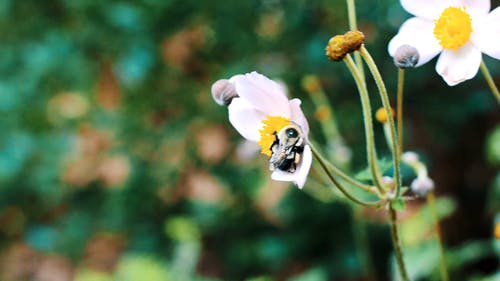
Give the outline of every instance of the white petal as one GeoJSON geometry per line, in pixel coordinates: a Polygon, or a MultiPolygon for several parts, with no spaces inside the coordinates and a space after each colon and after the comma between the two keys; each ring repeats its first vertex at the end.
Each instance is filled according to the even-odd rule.
{"type": "Polygon", "coordinates": [[[477,74],[481,60],[481,52],[470,42],[465,45],[456,51],[448,50],[443,50],[436,65],[436,70],[450,87],[472,78],[477,74]]]}
{"type": "Polygon", "coordinates": [[[298,99],[293,99],[289,101],[291,112],[291,120],[293,121],[300,126],[304,134],[307,136],[309,132],[309,128],[307,120],[305,116],[300,107],[301,103],[302,102],[298,99]]]}
{"type": "Polygon", "coordinates": [[[294,173],[290,173],[280,170],[276,170],[272,173],[271,178],[278,181],[292,181],[301,189],[304,185],[307,179],[308,174],[312,163],[312,153],[309,145],[305,145],[303,154],[301,162],[294,173]]]}
{"type": "Polygon", "coordinates": [[[280,116],[290,118],[291,113],[285,91],[284,91],[283,87],[276,82],[256,72],[252,72],[244,75],[237,75],[232,77],[230,81],[234,82],[236,89],[236,91],[240,97],[246,100],[256,108],[263,112],[265,114],[271,116],[280,116]]]}
{"type": "MultiPolygon", "coordinates": [[[[388,47],[389,55],[393,56],[399,47],[406,44],[414,47],[418,50],[420,58],[416,66],[419,66],[425,64],[438,54],[442,49],[438,41],[433,34],[434,24],[435,23],[415,17],[409,19],[403,23],[397,35],[390,40],[388,47]]],[[[412,0],[418,2],[419,0],[412,0]]]]}
{"type": "Polygon", "coordinates": [[[401,4],[405,10],[414,15],[421,18],[429,20],[434,20],[438,18],[444,9],[452,5],[454,1],[450,0],[401,0],[401,4]]]}
{"type": "Polygon", "coordinates": [[[476,47],[482,52],[496,59],[500,59],[500,7],[498,7],[483,19],[477,19],[475,26],[474,31],[471,36],[471,40],[476,47]]]}
{"type": "Polygon", "coordinates": [[[231,103],[228,107],[229,117],[230,122],[237,131],[245,138],[251,141],[258,142],[260,139],[260,135],[259,130],[262,125],[262,120],[265,119],[265,114],[254,108],[250,103],[245,100],[241,98],[234,98],[231,103]]]}
{"type": "Polygon", "coordinates": [[[473,16],[483,16],[487,15],[490,10],[490,0],[461,0],[461,4],[466,7],[466,11],[473,16]]]}

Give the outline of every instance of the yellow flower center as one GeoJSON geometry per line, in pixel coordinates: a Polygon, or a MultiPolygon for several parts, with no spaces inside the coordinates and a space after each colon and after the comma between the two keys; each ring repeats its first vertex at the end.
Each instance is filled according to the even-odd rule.
{"type": "Polygon", "coordinates": [[[275,141],[277,135],[281,129],[291,123],[290,119],[278,116],[267,116],[267,118],[262,121],[263,127],[259,130],[261,138],[258,143],[261,147],[261,153],[271,157],[272,153],[271,147],[275,141]]]}
{"type": "Polygon", "coordinates": [[[455,51],[469,41],[470,36],[472,32],[472,28],[471,19],[468,13],[466,12],[464,7],[448,7],[443,11],[438,20],[435,21],[434,34],[441,46],[445,49],[450,49],[455,51]]]}

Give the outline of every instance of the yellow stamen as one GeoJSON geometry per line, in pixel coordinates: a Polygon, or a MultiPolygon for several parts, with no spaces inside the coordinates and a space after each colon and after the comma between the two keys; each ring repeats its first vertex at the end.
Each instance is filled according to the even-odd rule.
{"type": "Polygon", "coordinates": [[[261,147],[261,153],[267,155],[269,158],[272,154],[271,147],[276,140],[276,136],[281,129],[286,126],[291,124],[290,119],[278,116],[267,116],[267,118],[262,121],[263,127],[259,130],[261,138],[258,143],[261,147]]]}
{"type": "Polygon", "coordinates": [[[445,49],[450,49],[455,51],[464,45],[469,41],[472,31],[472,27],[470,15],[466,11],[464,7],[448,7],[443,11],[438,20],[435,21],[434,34],[440,45],[445,49]]]}

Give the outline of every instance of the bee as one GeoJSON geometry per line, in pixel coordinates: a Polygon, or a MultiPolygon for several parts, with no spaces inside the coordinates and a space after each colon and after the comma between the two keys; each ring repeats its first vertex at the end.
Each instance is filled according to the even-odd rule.
{"type": "Polygon", "coordinates": [[[302,154],[304,150],[305,142],[305,138],[300,127],[294,123],[282,128],[279,132],[275,133],[276,138],[270,148],[272,152],[270,159],[270,170],[273,171],[277,169],[283,171],[292,173],[296,171],[297,166],[300,162],[302,154]]]}

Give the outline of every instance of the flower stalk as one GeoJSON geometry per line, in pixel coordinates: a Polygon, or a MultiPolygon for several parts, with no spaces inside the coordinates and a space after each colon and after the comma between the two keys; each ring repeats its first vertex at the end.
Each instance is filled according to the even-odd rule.
{"type": "Polygon", "coordinates": [[[363,112],[363,116],[365,131],[366,143],[367,155],[367,159],[372,176],[374,184],[377,188],[380,194],[384,194],[385,191],[381,182],[381,174],[380,170],[378,166],[376,149],[375,146],[373,124],[371,107],[367,90],[366,85],[363,81],[359,72],[359,70],[356,66],[351,56],[347,55],[344,60],[354,79],[356,83],[360,96],[363,112]]]}
{"type": "Polygon", "coordinates": [[[402,155],[403,149],[403,94],[404,86],[404,69],[402,68],[398,68],[398,74],[397,95],[397,122],[398,144],[398,151],[399,155],[402,155]]]}
{"type": "Polygon", "coordinates": [[[492,77],[489,71],[484,62],[485,61],[481,61],[480,68],[490,89],[495,97],[498,103],[500,104],[500,93],[497,87],[494,82],[492,77]]]}
{"type": "Polygon", "coordinates": [[[398,141],[396,135],[396,131],[394,119],[392,113],[386,88],[379,71],[373,59],[365,47],[362,45],[359,51],[366,63],[377,85],[384,109],[385,109],[390,129],[392,144],[392,154],[394,169],[394,177],[396,185],[395,198],[399,198],[400,194],[401,186],[400,163],[400,156],[398,146],[398,141]]]}
{"type": "Polygon", "coordinates": [[[366,202],[359,199],[358,199],[348,192],[346,188],[338,181],[335,178],[328,169],[327,162],[316,149],[314,145],[310,144],[310,145],[313,155],[318,161],[321,167],[328,177],[334,186],[340,190],[347,198],[354,202],[363,206],[372,207],[379,207],[381,202],[380,200],[372,202],[366,202]]]}
{"type": "Polygon", "coordinates": [[[389,203],[389,212],[391,224],[391,235],[394,247],[395,255],[399,271],[400,274],[403,281],[409,281],[408,274],[405,266],[401,244],[399,237],[397,223],[397,214],[391,203],[390,205],[389,203]]]}

